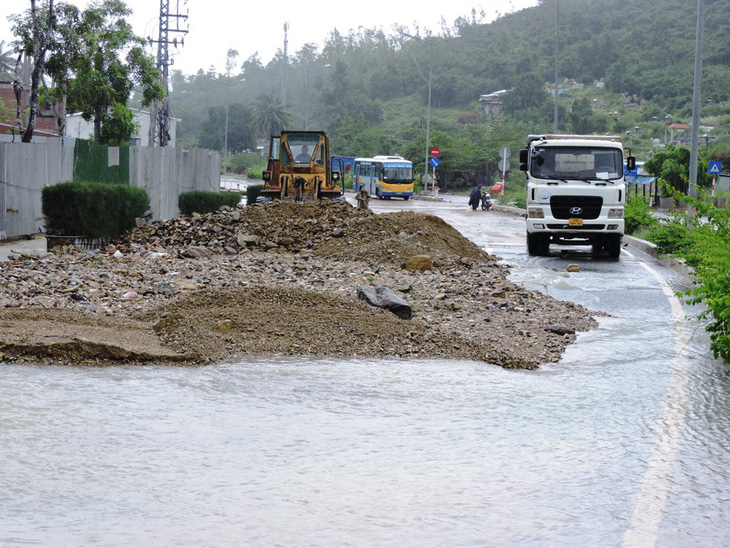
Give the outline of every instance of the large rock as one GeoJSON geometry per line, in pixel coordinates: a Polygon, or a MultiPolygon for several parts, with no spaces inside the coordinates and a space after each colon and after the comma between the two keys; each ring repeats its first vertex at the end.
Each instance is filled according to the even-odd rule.
{"type": "Polygon", "coordinates": [[[241,247],[254,246],[258,246],[260,242],[260,238],[258,235],[250,234],[246,234],[239,232],[236,236],[237,243],[241,247]]]}
{"type": "Polygon", "coordinates": [[[357,286],[357,292],[358,298],[365,301],[372,306],[386,309],[392,312],[401,319],[412,319],[412,308],[390,288],[383,286],[376,288],[369,286],[357,286]]]}
{"type": "Polygon", "coordinates": [[[190,246],[182,252],[182,256],[189,258],[208,258],[212,256],[212,251],[204,247],[200,246],[190,246]]]}
{"type": "Polygon", "coordinates": [[[414,271],[421,271],[432,270],[432,260],[431,256],[427,255],[417,255],[407,258],[404,263],[403,266],[409,270],[414,271]]]}

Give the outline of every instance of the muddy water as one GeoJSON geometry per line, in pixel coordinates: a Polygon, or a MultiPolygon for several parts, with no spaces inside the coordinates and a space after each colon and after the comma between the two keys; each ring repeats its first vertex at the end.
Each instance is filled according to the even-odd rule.
{"type": "MultiPolygon", "coordinates": [[[[560,363],[531,372],[513,372],[479,363],[382,360],[257,360],[196,368],[158,367],[81,368],[2,365],[0,371],[0,546],[383,546],[387,547],[472,546],[726,546],[730,527],[730,369],[710,359],[703,330],[677,310],[671,276],[629,252],[618,262],[596,263],[568,257],[529,259],[511,238],[487,243],[514,265],[514,277],[532,287],[609,313],[594,331],[582,334],[560,363]],[[583,269],[578,275],[565,276],[564,263],[579,260],[583,269]]],[[[510,229],[510,222],[502,220],[502,234],[510,229]]],[[[482,223],[483,235],[495,230],[482,223]]]]}
{"type": "MultiPolygon", "coordinates": [[[[0,458],[4,464],[0,484],[0,546],[95,546],[618,546],[634,519],[635,507],[653,451],[670,375],[661,371],[661,360],[649,349],[613,361],[607,352],[570,352],[563,363],[533,372],[511,372],[477,363],[377,361],[262,361],[195,368],[82,368],[3,367],[0,394],[0,458]]],[[[726,371],[700,368],[691,375],[692,397],[675,467],[669,470],[670,495],[660,511],[664,519],[656,534],[660,545],[720,546],[730,526],[727,432],[730,382],[726,371]]],[[[610,322],[584,338],[587,348],[618,327],[610,322]]]]}

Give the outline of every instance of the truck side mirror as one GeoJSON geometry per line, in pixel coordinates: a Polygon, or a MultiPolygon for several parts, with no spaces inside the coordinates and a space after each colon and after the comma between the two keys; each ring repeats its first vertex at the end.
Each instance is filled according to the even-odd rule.
{"type": "Polygon", "coordinates": [[[629,171],[634,171],[636,168],[636,158],[633,156],[627,156],[626,163],[628,172],[629,171]]]}
{"type": "Polygon", "coordinates": [[[262,174],[262,179],[267,182],[271,180],[271,172],[269,171],[264,171],[262,174]]]}
{"type": "Polygon", "coordinates": [[[521,149],[519,152],[519,162],[522,163],[526,164],[528,160],[528,150],[526,149],[521,149]]]}

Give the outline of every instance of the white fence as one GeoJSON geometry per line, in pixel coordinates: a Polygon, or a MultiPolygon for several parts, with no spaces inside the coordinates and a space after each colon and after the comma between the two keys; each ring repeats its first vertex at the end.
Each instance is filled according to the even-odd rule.
{"type": "MultiPolygon", "coordinates": [[[[65,139],[63,145],[61,139],[49,139],[42,143],[0,143],[0,240],[37,233],[45,229],[45,222],[42,212],[41,192],[44,187],[73,179],[74,157],[73,139],[65,139]]],[[[130,184],[145,188],[150,196],[152,220],[178,217],[179,213],[177,204],[180,193],[191,190],[220,191],[220,155],[216,152],[198,149],[164,148],[130,147],[130,184]]]]}

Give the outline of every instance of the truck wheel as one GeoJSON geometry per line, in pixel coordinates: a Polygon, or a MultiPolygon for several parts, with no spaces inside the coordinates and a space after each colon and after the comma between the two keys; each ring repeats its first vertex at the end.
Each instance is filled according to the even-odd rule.
{"type": "Polygon", "coordinates": [[[606,237],[605,246],[607,253],[610,258],[619,258],[621,250],[621,235],[611,235],[606,237]]]}
{"type": "Polygon", "coordinates": [[[532,234],[528,232],[527,235],[527,250],[529,255],[536,256],[543,256],[549,254],[549,236],[544,234],[532,234]]]}

